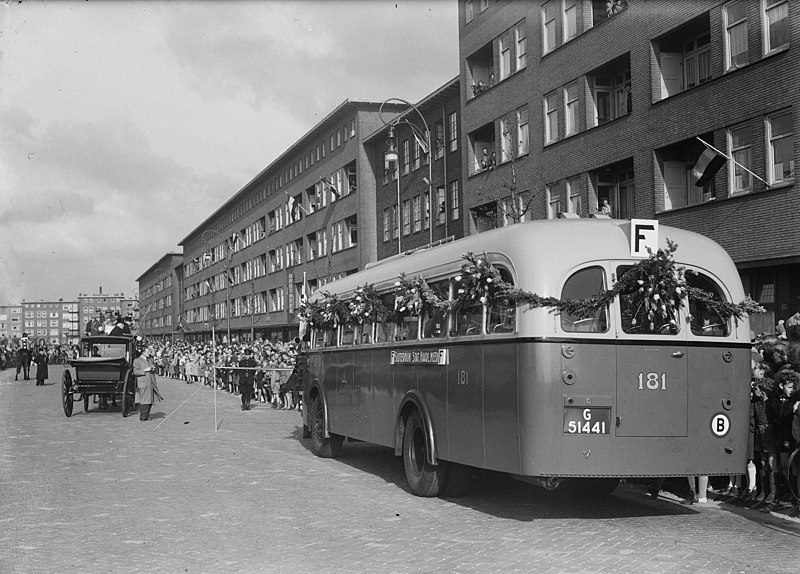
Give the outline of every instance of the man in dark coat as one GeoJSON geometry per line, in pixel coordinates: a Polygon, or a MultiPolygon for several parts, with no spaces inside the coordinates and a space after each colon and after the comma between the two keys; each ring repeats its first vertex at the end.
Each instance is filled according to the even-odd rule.
{"type": "Polygon", "coordinates": [[[254,386],[255,369],[258,365],[253,356],[253,352],[252,348],[246,348],[244,359],[241,359],[238,366],[244,368],[239,374],[239,388],[241,395],[242,411],[250,410],[250,404],[254,386]]]}
{"type": "Polygon", "coordinates": [[[48,377],[48,362],[46,353],[43,347],[38,350],[33,361],[36,365],[36,386],[44,386],[44,382],[48,377]]]}

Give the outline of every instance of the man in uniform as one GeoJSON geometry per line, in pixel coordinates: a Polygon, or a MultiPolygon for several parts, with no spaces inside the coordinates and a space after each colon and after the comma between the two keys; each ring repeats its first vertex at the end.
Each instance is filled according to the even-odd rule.
{"type": "Polygon", "coordinates": [[[17,380],[21,369],[23,372],[24,380],[29,380],[29,371],[32,357],[29,339],[27,333],[23,333],[17,353],[16,372],[15,380],[17,380]]]}
{"type": "Polygon", "coordinates": [[[238,366],[244,368],[239,374],[239,388],[241,395],[242,411],[250,410],[250,403],[253,392],[255,372],[254,368],[258,366],[253,356],[253,352],[252,348],[246,348],[244,357],[240,361],[238,366]]]}

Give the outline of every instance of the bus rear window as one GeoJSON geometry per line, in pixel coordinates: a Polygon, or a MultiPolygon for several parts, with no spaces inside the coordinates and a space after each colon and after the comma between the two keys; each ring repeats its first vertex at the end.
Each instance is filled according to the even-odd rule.
{"type": "MultiPolygon", "coordinates": [[[[570,300],[587,299],[602,292],[604,288],[604,271],[602,267],[595,266],[579,270],[567,279],[562,290],[561,300],[570,300]]],[[[608,308],[604,306],[589,317],[571,315],[561,311],[561,326],[563,330],[569,332],[602,333],[608,330],[608,308]]]]}
{"type": "MultiPolygon", "coordinates": [[[[691,332],[696,335],[714,337],[724,337],[730,334],[730,324],[704,302],[689,298],[689,311],[691,315],[691,332]]],[[[688,286],[697,288],[711,294],[716,301],[726,301],[717,284],[711,279],[703,274],[687,271],[685,278],[688,286]]]]}
{"type": "MultiPolygon", "coordinates": [[[[676,335],[680,330],[679,325],[669,317],[665,317],[661,313],[655,312],[651,319],[648,315],[647,305],[645,293],[640,293],[637,288],[633,288],[628,291],[624,291],[619,294],[621,321],[623,332],[630,334],[661,335],[676,335]]],[[[622,277],[632,266],[620,266],[616,269],[617,277],[622,277]]]]}

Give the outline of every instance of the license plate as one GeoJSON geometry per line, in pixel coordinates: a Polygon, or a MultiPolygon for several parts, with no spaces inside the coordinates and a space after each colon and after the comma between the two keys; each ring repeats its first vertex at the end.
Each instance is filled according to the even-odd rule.
{"type": "Polygon", "coordinates": [[[566,434],[610,434],[610,408],[583,408],[565,407],[564,412],[564,425],[563,432],[566,434]]]}

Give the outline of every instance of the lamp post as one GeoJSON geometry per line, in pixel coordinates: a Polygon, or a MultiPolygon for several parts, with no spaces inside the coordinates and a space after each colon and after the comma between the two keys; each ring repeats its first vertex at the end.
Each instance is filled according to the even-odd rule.
{"type": "MultiPolygon", "coordinates": [[[[226,256],[224,261],[226,292],[226,309],[227,331],[227,340],[230,345],[231,341],[230,324],[230,279],[228,275],[229,268],[229,264],[231,256],[230,248],[226,247],[226,256]]],[[[211,252],[210,247],[211,240],[215,235],[221,238],[223,243],[227,240],[224,236],[214,229],[209,229],[204,231],[201,238],[206,247],[204,257],[209,256],[211,252]]],[[[212,328],[212,337],[214,337],[214,333],[212,328]]],[[[213,309],[213,302],[212,304],[212,311],[213,309]]]]}
{"type": "Polygon", "coordinates": [[[392,163],[396,163],[398,171],[397,184],[398,251],[401,254],[401,239],[402,233],[399,161],[399,156],[396,138],[396,129],[399,124],[406,124],[411,130],[418,144],[424,145],[424,153],[428,155],[428,177],[423,179],[427,187],[427,200],[429,239],[429,244],[433,244],[433,219],[432,172],[433,160],[432,155],[431,134],[428,124],[420,110],[413,104],[400,98],[389,98],[382,103],[379,109],[379,117],[384,125],[388,127],[387,149],[384,154],[385,166],[387,170],[392,163]],[[406,118],[402,115],[388,122],[384,120],[382,115],[384,105],[391,102],[400,102],[410,107],[416,112],[424,127],[424,130],[406,118]]]}

